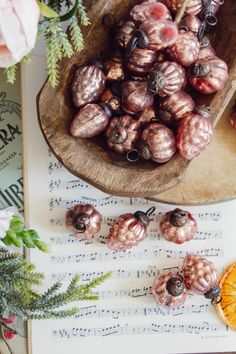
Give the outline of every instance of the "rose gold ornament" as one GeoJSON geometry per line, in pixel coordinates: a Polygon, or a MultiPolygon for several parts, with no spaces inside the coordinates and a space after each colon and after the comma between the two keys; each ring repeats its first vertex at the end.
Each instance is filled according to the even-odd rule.
{"type": "Polygon", "coordinates": [[[235,129],[236,129],[236,102],[235,105],[233,107],[229,117],[229,122],[231,126],[235,129]]]}
{"type": "Polygon", "coordinates": [[[152,293],[157,304],[161,305],[168,308],[172,308],[183,305],[185,301],[188,294],[188,291],[185,286],[183,277],[179,274],[175,272],[171,271],[166,271],[156,276],[154,283],[152,287],[152,293]]]}
{"type": "MultiPolygon", "coordinates": [[[[185,14],[192,15],[197,15],[201,12],[202,8],[202,0],[190,0],[185,10],[185,14]]],[[[181,6],[182,6],[183,0],[162,0],[163,3],[169,8],[171,12],[176,13],[177,13],[181,6]]]]}
{"type": "Polygon", "coordinates": [[[124,116],[112,118],[109,123],[107,128],[105,134],[107,138],[107,145],[113,150],[120,154],[123,154],[133,148],[137,142],[140,136],[141,125],[139,121],[125,114],[124,116]]]}
{"type": "Polygon", "coordinates": [[[72,85],[73,101],[76,107],[80,107],[88,103],[96,101],[99,97],[105,87],[105,76],[102,70],[99,66],[94,64],[95,65],[87,65],[80,68],[77,71],[74,79],[72,85]]]}
{"type": "Polygon", "coordinates": [[[208,144],[210,144],[213,134],[213,129],[212,124],[210,118],[210,111],[208,107],[204,106],[201,106],[194,110],[196,111],[188,114],[181,120],[178,129],[176,139],[177,149],[178,147],[180,155],[189,160],[191,160],[196,157],[202,152],[203,152],[208,144]]]}
{"type": "Polygon", "coordinates": [[[149,93],[148,88],[146,81],[127,81],[122,84],[121,89],[122,87],[122,108],[128,113],[137,113],[143,111],[147,108],[153,105],[153,96],[149,93]]]}
{"type": "Polygon", "coordinates": [[[168,9],[163,3],[159,2],[153,2],[145,1],[135,6],[131,9],[130,16],[132,20],[136,22],[141,23],[147,20],[152,19],[157,21],[164,20],[172,20],[172,18],[168,9]]]}
{"type": "Polygon", "coordinates": [[[215,56],[209,56],[211,57],[206,57],[197,60],[195,64],[191,67],[190,74],[190,82],[192,86],[203,94],[210,94],[219,91],[223,88],[226,83],[228,79],[228,68],[226,63],[221,59],[215,56]]]}
{"type": "Polygon", "coordinates": [[[171,159],[176,151],[175,137],[173,131],[165,126],[161,124],[157,123],[152,123],[142,132],[141,142],[139,148],[140,157],[147,160],[150,159],[158,163],[164,163],[171,159]]]}
{"type": "Polygon", "coordinates": [[[90,138],[99,134],[105,129],[108,123],[111,113],[106,105],[99,105],[94,103],[92,104],[88,104],[81,109],[76,115],[73,120],[70,127],[70,131],[71,135],[75,137],[86,138],[90,138]]]}
{"type": "Polygon", "coordinates": [[[192,32],[195,36],[197,36],[202,24],[202,22],[197,16],[193,15],[185,15],[182,19],[179,26],[181,28],[182,26],[186,28],[187,30],[192,32]]]}
{"type": "Polygon", "coordinates": [[[121,98],[117,95],[114,94],[111,88],[106,88],[101,95],[99,99],[100,101],[101,102],[106,104],[114,113],[116,112],[120,112],[121,106],[121,98]]]}
{"type": "Polygon", "coordinates": [[[210,41],[208,37],[204,36],[201,40],[200,42],[200,46],[199,59],[201,59],[210,56],[215,56],[216,53],[215,52],[213,48],[210,43],[210,41]]]}
{"type": "Polygon", "coordinates": [[[142,75],[148,73],[152,68],[156,60],[156,53],[153,51],[147,49],[135,48],[134,50],[128,53],[127,58],[127,68],[132,72],[138,75],[142,75]]]}
{"type": "Polygon", "coordinates": [[[80,205],[82,204],[78,204],[66,212],[66,226],[68,230],[70,230],[75,237],[83,237],[90,238],[99,231],[101,227],[102,217],[100,213],[90,204],[80,205]]]}
{"type": "Polygon", "coordinates": [[[192,112],[195,107],[195,103],[192,98],[189,94],[183,91],[180,91],[176,92],[171,95],[161,99],[159,109],[157,113],[158,118],[165,124],[172,127],[176,127],[181,119],[188,113],[192,112]]]}
{"type": "Polygon", "coordinates": [[[107,60],[104,64],[104,69],[106,76],[106,80],[108,81],[112,81],[123,80],[125,76],[124,71],[124,66],[122,56],[120,52],[117,51],[112,54],[111,59],[107,60]]]}
{"type": "Polygon", "coordinates": [[[131,44],[131,50],[137,47],[142,48],[146,48],[154,51],[158,51],[163,49],[175,43],[177,39],[178,35],[178,30],[177,25],[173,22],[168,20],[156,21],[151,19],[145,21],[140,25],[139,29],[135,31],[131,44]]]}
{"type": "Polygon", "coordinates": [[[139,114],[138,119],[138,120],[144,128],[145,127],[150,123],[151,123],[153,119],[155,119],[156,116],[155,109],[154,105],[145,110],[139,114]]]}
{"type": "Polygon", "coordinates": [[[114,251],[123,251],[137,245],[146,238],[147,234],[147,228],[149,224],[150,220],[150,216],[154,213],[156,207],[152,207],[145,213],[141,211],[137,211],[135,214],[130,213],[124,214],[120,216],[114,223],[109,232],[107,242],[107,246],[114,251]]]}
{"type": "Polygon", "coordinates": [[[149,91],[153,94],[157,94],[163,97],[171,95],[175,92],[180,91],[184,85],[186,81],[185,70],[180,65],[175,62],[169,61],[163,61],[165,62],[156,63],[153,68],[148,75],[147,79],[149,91]]]}
{"type": "Polygon", "coordinates": [[[205,14],[216,14],[220,7],[224,2],[224,0],[202,0],[203,4],[203,9],[202,9],[205,14]]]}
{"type": "Polygon", "coordinates": [[[177,244],[181,244],[192,239],[197,231],[197,221],[193,218],[192,214],[187,211],[182,210],[178,208],[174,210],[166,213],[162,219],[160,223],[160,229],[161,233],[167,241],[173,242],[177,244]]]}
{"type": "Polygon", "coordinates": [[[196,36],[191,32],[187,32],[184,30],[180,30],[179,35],[176,42],[166,50],[171,60],[176,61],[176,62],[183,66],[188,67],[194,63],[198,58],[199,57],[200,45],[196,36]]]}
{"type": "Polygon", "coordinates": [[[127,49],[130,42],[133,36],[134,32],[136,28],[135,23],[132,21],[126,21],[118,24],[117,32],[116,35],[115,40],[118,45],[122,48],[127,49]]]}
{"type": "Polygon", "coordinates": [[[206,258],[198,256],[199,255],[189,254],[184,258],[183,267],[183,273],[185,284],[187,289],[195,293],[204,295],[207,298],[212,300],[212,304],[221,301],[220,294],[220,288],[218,284],[218,274],[212,262],[208,261],[206,258]]]}

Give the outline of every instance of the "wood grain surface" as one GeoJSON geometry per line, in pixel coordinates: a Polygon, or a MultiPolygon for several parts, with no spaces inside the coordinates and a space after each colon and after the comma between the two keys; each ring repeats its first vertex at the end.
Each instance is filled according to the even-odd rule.
{"type": "MultiPolygon", "coordinates": [[[[107,13],[113,13],[118,20],[127,15],[130,7],[137,3],[137,0],[121,0],[111,1],[99,0],[90,2],[89,15],[93,24],[84,32],[86,46],[82,54],[75,54],[71,59],[62,61],[60,65],[61,80],[59,86],[54,90],[47,81],[38,96],[38,113],[40,126],[47,142],[55,155],[70,172],[109,194],[132,197],[149,197],[162,192],[176,185],[184,176],[190,163],[177,153],[170,161],[163,165],[158,165],[154,163],[141,161],[137,164],[131,165],[122,158],[108,152],[101,139],[82,139],[70,137],[68,130],[71,121],[76,111],[72,103],[70,87],[76,68],[94,58],[102,51],[103,56],[109,49],[110,44],[109,31],[102,24],[102,16],[107,13]]],[[[197,97],[198,103],[206,103],[211,106],[215,125],[220,118],[235,90],[236,82],[236,0],[228,0],[222,7],[219,13],[219,24],[213,36],[214,45],[219,56],[226,60],[229,67],[230,79],[223,90],[215,95],[197,97]]]]}

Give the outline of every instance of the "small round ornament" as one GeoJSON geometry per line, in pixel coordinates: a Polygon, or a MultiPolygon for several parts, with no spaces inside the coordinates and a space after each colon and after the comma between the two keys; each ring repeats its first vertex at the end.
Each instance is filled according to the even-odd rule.
{"type": "Polygon", "coordinates": [[[189,113],[181,120],[177,131],[176,142],[177,147],[181,155],[188,160],[191,160],[196,157],[202,152],[203,152],[208,144],[210,144],[213,134],[213,129],[212,124],[210,118],[210,111],[208,107],[204,106],[199,106],[201,107],[196,108],[194,112],[189,113]]]}
{"type": "Polygon", "coordinates": [[[91,104],[87,104],[77,113],[72,122],[70,128],[70,134],[75,137],[86,138],[90,138],[100,134],[103,130],[104,131],[108,123],[109,119],[111,115],[111,112],[107,105],[101,103],[100,105],[93,103],[91,104]]]}
{"type": "Polygon", "coordinates": [[[195,63],[199,56],[200,46],[200,45],[197,38],[192,32],[184,30],[180,30],[179,35],[175,43],[167,49],[167,52],[171,60],[175,61],[181,65],[185,67],[188,67],[194,63],[195,63]]]}
{"type": "Polygon", "coordinates": [[[160,223],[160,230],[162,234],[166,240],[177,244],[181,244],[187,241],[192,240],[195,235],[197,231],[197,223],[190,212],[177,208],[172,211],[166,213],[162,219],[160,223]]]}
{"type": "MultiPolygon", "coordinates": [[[[190,0],[185,10],[185,14],[192,15],[197,15],[201,12],[202,8],[202,0],[190,0]]],[[[183,1],[184,0],[162,0],[163,3],[168,7],[171,12],[176,13],[177,13],[180,8],[181,8],[183,1]]]]}
{"type": "Polygon", "coordinates": [[[132,20],[138,23],[141,23],[147,20],[152,19],[157,21],[164,20],[172,20],[171,14],[170,13],[168,9],[164,4],[160,2],[155,2],[146,1],[134,6],[131,10],[130,12],[130,16],[132,20]]]}
{"type": "Polygon", "coordinates": [[[180,65],[175,62],[171,61],[163,61],[155,64],[153,68],[148,75],[147,79],[149,92],[153,94],[153,95],[157,94],[162,97],[166,96],[171,95],[176,92],[181,90],[184,85],[186,80],[185,70],[180,65]]]}
{"type": "Polygon", "coordinates": [[[94,64],[92,65],[87,65],[82,67],[78,69],[73,80],[72,85],[73,102],[76,107],[80,107],[88,103],[96,101],[99,97],[105,87],[105,76],[99,64],[94,64]]]}
{"type": "Polygon", "coordinates": [[[107,81],[111,81],[124,80],[125,75],[124,71],[124,67],[123,60],[121,53],[118,51],[114,51],[116,52],[112,53],[111,58],[107,60],[104,64],[104,71],[106,75],[106,79],[107,81]]]}
{"type": "Polygon", "coordinates": [[[142,132],[141,142],[138,149],[139,151],[140,157],[146,160],[152,159],[154,161],[158,163],[164,163],[171,159],[173,155],[174,155],[176,151],[176,147],[175,136],[172,130],[162,124],[156,123],[152,123],[142,132]]]}
{"type": "Polygon", "coordinates": [[[73,233],[71,234],[76,237],[83,237],[90,238],[98,232],[100,231],[102,219],[101,215],[92,205],[88,204],[82,205],[83,204],[78,204],[66,212],[66,226],[69,231],[73,233]]]}
{"type": "Polygon", "coordinates": [[[140,122],[133,118],[128,115],[124,115],[120,117],[115,117],[111,119],[106,129],[105,133],[107,140],[107,144],[109,148],[115,151],[120,154],[123,154],[133,148],[139,139],[141,131],[141,126],[140,122]]]}
{"type": "Polygon", "coordinates": [[[156,54],[154,51],[147,49],[135,48],[134,50],[129,52],[126,59],[127,59],[127,68],[132,72],[138,75],[143,75],[149,72],[151,69],[156,60],[156,54]]]}
{"type": "Polygon", "coordinates": [[[130,44],[130,51],[136,47],[142,48],[146,48],[154,51],[158,51],[163,49],[175,43],[177,39],[178,35],[178,30],[177,25],[173,22],[168,20],[156,21],[151,19],[145,21],[140,25],[139,29],[134,32],[133,38],[130,44]]]}
{"type": "Polygon", "coordinates": [[[200,59],[211,56],[215,56],[216,53],[215,52],[212,46],[211,46],[209,38],[206,36],[204,36],[200,41],[200,47],[199,58],[197,59],[200,59]]]}
{"type": "Polygon", "coordinates": [[[195,36],[197,36],[202,25],[202,22],[197,16],[193,15],[185,15],[182,19],[179,26],[180,28],[183,27],[187,29],[187,30],[192,32],[195,36]]]}
{"type": "Polygon", "coordinates": [[[145,110],[147,108],[153,105],[153,97],[154,96],[149,93],[148,86],[146,81],[137,81],[131,80],[123,83],[121,87],[122,93],[122,106],[123,110],[129,114],[138,113],[145,110]]]}
{"type": "Polygon", "coordinates": [[[135,30],[136,28],[136,26],[134,22],[129,20],[129,21],[122,22],[118,23],[117,28],[116,36],[115,37],[115,41],[118,45],[120,47],[124,49],[127,49],[132,38],[135,30]]]}
{"type": "Polygon", "coordinates": [[[168,308],[172,308],[183,305],[188,295],[188,291],[185,286],[183,277],[179,274],[175,272],[171,271],[165,271],[155,277],[154,283],[152,287],[152,293],[157,304],[161,305],[168,308]]]}
{"type": "Polygon", "coordinates": [[[207,298],[212,300],[212,304],[221,301],[219,284],[218,273],[213,263],[209,261],[205,258],[197,255],[192,254],[188,254],[184,259],[183,266],[183,275],[185,284],[187,289],[195,293],[203,295],[207,298]]]}
{"type": "Polygon", "coordinates": [[[134,214],[130,213],[123,214],[118,217],[111,228],[108,235],[107,242],[107,246],[114,251],[123,251],[137,245],[146,238],[147,234],[147,228],[149,224],[150,220],[150,216],[154,213],[156,207],[152,207],[145,212],[139,211],[135,212],[134,214]]]}
{"type": "Polygon", "coordinates": [[[112,88],[108,87],[110,88],[106,88],[102,93],[99,99],[99,100],[101,103],[105,103],[111,110],[111,111],[115,113],[119,113],[121,109],[121,99],[118,95],[113,92],[112,88]]]}
{"type": "Polygon", "coordinates": [[[208,56],[210,57],[205,57],[197,60],[196,63],[192,65],[190,72],[190,83],[192,86],[203,94],[210,94],[222,90],[228,79],[228,68],[226,63],[221,59],[215,56],[208,56]]]}

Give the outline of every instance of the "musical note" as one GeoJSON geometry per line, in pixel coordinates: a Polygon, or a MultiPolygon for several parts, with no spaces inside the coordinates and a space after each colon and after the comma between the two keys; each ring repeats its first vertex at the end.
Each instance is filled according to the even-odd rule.
{"type": "MultiPolygon", "coordinates": [[[[172,259],[184,258],[188,253],[193,253],[193,251],[179,250],[175,250],[160,248],[155,249],[145,249],[141,251],[128,251],[114,252],[108,251],[104,253],[96,252],[92,253],[69,255],[58,255],[50,257],[52,264],[63,263],[73,263],[94,262],[92,261],[101,262],[107,261],[138,260],[149,260],[158,258],[162,257],[167,258],[174,258],[172,259]]],[[[219,248],[205,248],[203,249],[195,249],[194,253],[200,256],[205,256],[209,257],[216,256],[223,256],[223,250],[219,248]]]]}
{"type": "Polygon", "coordinates": [[[58,338],[65,338],[69,339],[75,337],[89,337],[96,336],[119,335],[138,335],[142,334],[169,333],[186,333],[199,334],[208,332],[227,331],[226,326],[216,323],[203,322],[199,323],[188,324],[184,323],[172,324],[171,323],[161,324],[153,323],[149,325],[143,326],[133,326],[128,324],[124,326],[120,325],[108,326],[109,327],[87,328],[56,329],[52,331],[52,336],[58,338]]]}
{"type": "Polygon", "coordinates": [[[50,162],[48,166],[48,172],[50,176],[53,172],[58,172],[62,170],[63,166],[60,162],[56,161],[54,162],[50,162]]]}
{"type": "Polygon", "coordinates": [[[67,181],[64,181],[60,179],[55,180],[51,179],[49,183],[49,188],[50,192],[54,191],[55,190],[71,190],[79,188],[87,188],[89,187],[88,184],[87,184],[79,179],[67,181]]]}

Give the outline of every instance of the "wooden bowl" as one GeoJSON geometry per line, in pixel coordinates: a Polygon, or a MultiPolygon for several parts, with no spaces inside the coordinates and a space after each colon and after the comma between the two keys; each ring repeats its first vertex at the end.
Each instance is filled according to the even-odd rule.
{"type": "MultiPolygon", "coordinates": [[[[60,64],[60,83],[57,88],[53,89],[47,80],[39,94],[37,100],[39,122],[45,139],[59,161],[73,174],[109,194],[131,197],[145,197],[152,196],[172,187],[179,182],[184,175],[190,163],[177,153],[168,163],[159,166],[152,162],[141,161],[132,165],[116,155],[111,153],[98,138],[92,139],[82,139],[71,137],[68,131],[70,123],[76,111],[72,102],[70,86],[77,67],[93,59],[101,52],[105,53],[110,51],[109,31],[102,23],[103,14],[113,13],[117,20],[124,18],[132,7],[139,1],[135,0],[116,0],[110,1],[99,0],[95,2],[89,1],[89,16],[93,23],[83,32],[86,46],[82,53],[76,54],[71,59],[63,60],[60,64]]],[[[214,126],[220,118],[236,88],[236,0],[227,0],[220,10],[218,16],[219,23],[214,33],[213,44],[219,57],[225,60],[229,67],[230,78],[223,91],[216,94],[199,97],[200,103],[206,103],[212,107],[213,119],[214,126]]]]}

